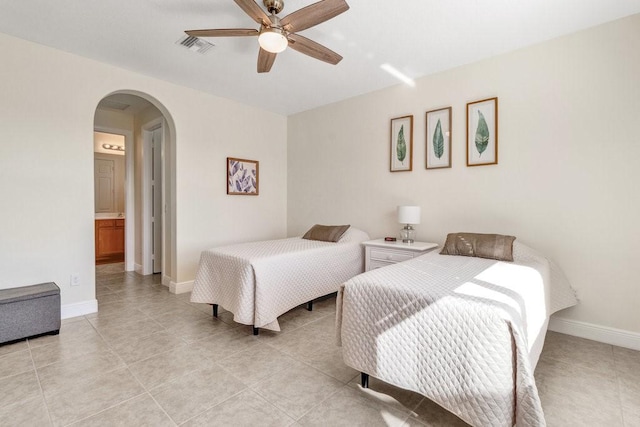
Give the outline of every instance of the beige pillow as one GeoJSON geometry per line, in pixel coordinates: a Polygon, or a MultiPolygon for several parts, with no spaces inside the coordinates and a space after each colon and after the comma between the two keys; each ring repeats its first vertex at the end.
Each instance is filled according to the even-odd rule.
{"type": "Polygon", "coordinates": [[[312,228],[308,230],[302,238],[304,239],[322,241],[333,242],[337,242],[347,230],[351,225],[328,226],[315,224],[312,228]]]}
{"type": "Polygon", "coordinates": [[[513,243],[516,238],[513,236],[509,236],[494,234],[464,233],[449,233],[443,248],[440,254],[445,255],[451,255],[468,256],[508,261],[513,261],[513,243]]]}

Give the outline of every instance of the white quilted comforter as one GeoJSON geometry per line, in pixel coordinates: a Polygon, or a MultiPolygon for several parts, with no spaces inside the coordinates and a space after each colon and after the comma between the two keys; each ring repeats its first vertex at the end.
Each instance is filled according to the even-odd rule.
{"type": "Polygon", "coordinates": [[[525,245],[514,242],[514,263],[477,258],[440,255],[435,251],[408,261],[358,275],[344,284],[338,296],[337,326],[345,363],[358,370],[395,385],[424,395],[474,426],[545,426],[545,421],[533,374],[543,344],[549,317],[553,312],[576,304],[575,295],[562,272],[552,263],[525,245]]]}
{"type": "Polygon", "coordinates": [[[277,317],[295,307],[319,297],[337,291],[342,283],[363,271],[363,250],[360,243],[370,238],[366,232],[350,227],[337,243],[308,240],[298,237],[285,239],[239,244],[207,250],[202,253],[191,297],[191,302],[216,304],[233,313],[235,322],[276,331],[280,330],[277,317]]]}

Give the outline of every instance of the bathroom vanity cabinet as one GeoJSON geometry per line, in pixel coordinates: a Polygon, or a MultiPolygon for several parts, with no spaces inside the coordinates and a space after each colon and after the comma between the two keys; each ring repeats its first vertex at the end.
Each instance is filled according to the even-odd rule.
{"type": "Polygon", "coordinates": [[[125,219],[121,218],[111,219],[95,219],[96,264],[98,264],[124,261],[124,237],[125,219]]]}

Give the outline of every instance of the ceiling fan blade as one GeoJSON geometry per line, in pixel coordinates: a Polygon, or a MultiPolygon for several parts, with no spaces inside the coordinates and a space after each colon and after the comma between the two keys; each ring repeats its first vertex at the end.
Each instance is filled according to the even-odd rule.
{"type": "Polygon", "coordinates": [[[288,46],[294,50],[330,64],[335,65],[342,60],[342,56],[322,45],[309,39],[297,34],[290,34],[288,38],[290,42],[288,46]]]}
{"type": "Polygon", "coordinates": [[[264,73],[269,72],[276,58],[277,54],[269,52],[261,48],[260,49],[258,57],[257,69],[258,73],[264,73]]]}
{"type": "Polygon", "coordinates": [[[267,25],[270,23],[270,19],[264,10],[253,0],[234,0],[239,7],[243,9],[243,11],[259,24],[262,25],[267,25]]]}
{"type": "Polygon", "coordinates": [[[298,32],[314,26],[330,19],[348,10],[349,6],[345,0],[323,0],[298,10],[288,15],[281,20],[281,24],[290,32],[298,32]]]}
{"type": "Polygon", "coordinates": [[[191,30],[185,31],[186,34],[193,37],[230,37],[253,36],[259,36],[259,31],[255,29],[204,29],[202,30],[191,30]]]}

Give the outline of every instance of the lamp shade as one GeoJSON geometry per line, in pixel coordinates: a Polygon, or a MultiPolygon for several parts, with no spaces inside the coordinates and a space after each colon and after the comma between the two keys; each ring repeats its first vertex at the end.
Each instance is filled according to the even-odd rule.
{"type": "Polygon", "coordinates": [[[397,208],[398,218],[398,222],[402,224],[420,224],[420,220],[421,208],[418,206],[398,206],[397,208]]]}

